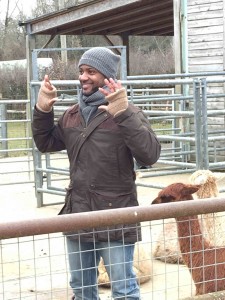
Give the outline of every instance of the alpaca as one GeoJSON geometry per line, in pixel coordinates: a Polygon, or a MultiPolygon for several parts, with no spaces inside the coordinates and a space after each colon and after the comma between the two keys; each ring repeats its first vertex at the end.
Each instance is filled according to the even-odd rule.
{"type": "MultiPolygon", "coordinates": [[[[171,219],[164,224],[163,229],[160,233],[155,246],[153,250],[153,257],[164,262],[171,263],[184,263],[181,255],[177,239],[177,231],[176,224],[172,223],[171,219]]],[[[208,170],[197,170],[191,175],[189,179],[191,184],[196,184],[201,185],[198,191],[196,192],[197,198],[201,199],[215,197],[219,197],[219,192],[218,188],[217,183],[224,178],[225,175],[222,173],[215,173],[208,170]]],[[[209,213],[202,216],[201,221],[201,225],[206,238],[214,245],[219,246],[225,245],[225,240],[221,235],[225,230],[225,216],[222,216],[222,213],[209,213]]]]}
{"type": "MultiPolygon", "coordinates": [[[[151,279],[152,274],[152,270],[151,257],[145,250],[143,245],[139,242],[135,244],[134,252],[133,267],[133,268],[137,278],[138,283],[141,284],[147,282],[151,279]]],[[[110,280],[104,264],[103,258],[101,258],[98,267],[98,272],[99,274],[98,279],[98,283],[106,287],[110,287],[110,280]]]]}
{"type": "MultiPolygon", "coordinates": [[[[215,197],[219,197],[219,192],[217,184],[219,180],[223,179],[224,175],[221,173],[214,173],[209,170],[198,170],[192,174],[189,179],[191,184],[200,184],[201,186],[196,193],[197,197],[200,199],[215,197]]],[[[222,213],[208,213],[210,214],[205,214],[202,220],[202,225],[204,229],[204,232],[206,232],[206,237],[214,244],[212,245],[221,246],[225,245],[224,237],[220,235],[225,231],[225,217],[220,215],[222,213]]]]}
{"type": "MultiPolygon", "coordinates": [[[[176,221],[178,233],[178,237],[181,253],[184,261],[189,270],[196,287],[196,295],[200,295],[217,291],[225,290],[225,247],[220,247],[216,248],[210,245],[209,243],[202,234],[197,214],[196,216],[192,216],[176,217],[176,221]]],[[[159,192],[158,197],[153,200],[152,204],[156,204],[174,202],[188,200],[193,200],[192,194],[198,191],[200,187],[199,185],[186,185],[183,183],[173,183],[159,192]]]]}

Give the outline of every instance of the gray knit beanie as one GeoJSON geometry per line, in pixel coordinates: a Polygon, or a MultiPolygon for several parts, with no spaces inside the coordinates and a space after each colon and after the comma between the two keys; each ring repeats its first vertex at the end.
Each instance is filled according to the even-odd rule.
{"type": "Polygon", "coordinates": [[[107,79],[111,78],[115,79],[117,74],[118,67],[120,60],[120,56],[113,53],[110,49],[103,47],[95,47],[86,51],[82,56],[79,62],[78,67],[82,65],[88,65],[94,68],[104,75],[105,75],[107,79]]]}

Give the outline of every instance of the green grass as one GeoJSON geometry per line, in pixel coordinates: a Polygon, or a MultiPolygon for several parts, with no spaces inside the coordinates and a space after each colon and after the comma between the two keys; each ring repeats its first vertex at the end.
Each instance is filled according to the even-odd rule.
{"type": "MultiPolygon", "coordinates": [[[[31,132],[29,126],[31,125],[27,125],[27,122],[24,122],[20,121],[22,122],[8,123],[7,124],[7,138],[26,138],[28,135],[27,131],[31,132]]],[[[16,150],[14,151],[9,151],[7,156],[13,157],[16,156],[22,156],[26,155],[28,151],[24,150],[23,150],[20,151],[15,149],[23,149],[30,148],[31,142],[32,141],[27,140],[23,139],[25,140],[21,140],[7,141],[7,149],[10,150],[16,150]]]]}

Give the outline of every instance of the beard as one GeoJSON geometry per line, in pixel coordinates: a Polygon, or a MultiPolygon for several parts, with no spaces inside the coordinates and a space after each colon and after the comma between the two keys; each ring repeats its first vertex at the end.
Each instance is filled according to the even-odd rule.
{"type": "Polygon", "coordinates": [[[83,90],[82,88],[82,92],[84,96],[89,96],[93,94],[98,91],[98,87],[94,87],[90,92],[87,92],[83,91],[83,90]]]}

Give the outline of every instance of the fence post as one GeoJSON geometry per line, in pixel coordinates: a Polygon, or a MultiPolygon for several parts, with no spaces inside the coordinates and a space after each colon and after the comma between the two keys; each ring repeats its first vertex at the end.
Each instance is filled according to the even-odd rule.
{"type": "MultiPolygon", "coordinates": [[[[2,152],[2,156],[5,157],[9,156],[8,155],[8,150],[7,152],[8,147],[7,136],[7,123],[5,122],[6,118],[7,109],[6,108],[7,104],[1,103],[0,104],[0,134],[1,142],[0,142],[2,150],[6,150],[2,152]]],[[[2,95],[0,93],[0,100],[2,99],[2,95]]]]}
{"type": "Polygon", "coordinates": [[[202,164],[203,169],[209,169],[209,165],[208,146],[208,130],[207,111],[207,83],[206,78],[202,78],[201,81],[201,86],[202,104],[202,153],[203,151],[202,155],[203,165],[202,164]]]}
{"type": "Polygon", "coordinates": [[[202,141],[202,114],[200,92],[200,82],[197,78],[193,79],[193,90],[194,110],[194,118],[195,136],[196,156],[196,169],[198,170],[203,168],[203,164],[202,141]]]}

